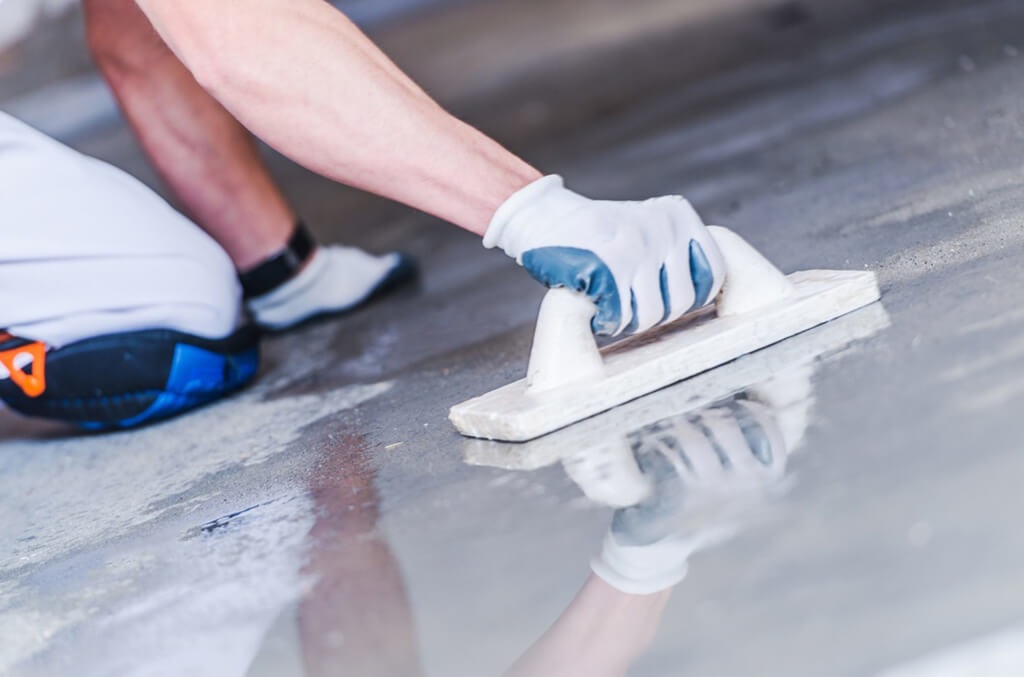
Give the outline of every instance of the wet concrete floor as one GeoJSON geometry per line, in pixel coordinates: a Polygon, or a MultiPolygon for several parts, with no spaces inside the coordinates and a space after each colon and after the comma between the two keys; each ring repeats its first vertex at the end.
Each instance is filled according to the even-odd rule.
{"type": "MultiPolygon", "coordinates": [[[[522,376],[541,290],[502,255],[482,250],[474,238],[416,213],[334,186],[275,158],[276,171],[323,239],[411,251],[425,264],[423,284],[375,306],[266,341],[266,367],[254,388],[206,411],[136,432],[89,437],[0,413],[0,673],[19,675],[493,675],[515,666],[520,675],[931,675],[1020,674],[1024,670],[1023,477],[1018,407],[1024,404],[1024,194],[1021,184],[1024,149],[1024,2],[1008,1],[635,3],[594,2],[480,3],[407,17],[375,28],[376,37],[449,105],[584,193],[619,198],[681,191],[711,220],[740,231],[783,269],[844,268],[877,270],[884,302],[630,405],[526,445],[504,446],[461,439],[445,419],[448,406],[522,376]],[[680,580],[670,591],[644,595],[622,593],[591,576],[591,560],[601,554],[651,587],[680,580]],[[734,443],[708,447],[701,432],[729,429],[734,443]]],[[[37,41],[78,29],[73,15],[4,56],[0,107],[18,111],[83,149],[153,179],[77,49],[51,55],[37,41]],[[38,90],[88,103],[57,116],[39,100],[38,90]]]]}

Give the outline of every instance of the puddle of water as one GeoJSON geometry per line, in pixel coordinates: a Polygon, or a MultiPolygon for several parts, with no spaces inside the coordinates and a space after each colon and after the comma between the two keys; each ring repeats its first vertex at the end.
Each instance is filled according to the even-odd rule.
{"type": "MultiPolygon", "coordinates": [[[[560,466],[588,500],[615,509],[601,537],[592,540],[592,571],[576,579],[577,594],[558,611],[558,620],[531,645],[526,641],[506,657],[494,655],[488,668],[477,667],[464,656],[460,674],[496,674],[499,669],[511,675],[622,674],[649,648],[675,586],[684,579],[691,554],[721,543],[764,517],[766,503],[788,488],[785,472],[791,453],[800,448],[811,417],[814,372],[832,357],[888,326],[889,317],[879,303],[708,373],[532,443],[509,445],[464,439],[466,462],[522,471],[519,476],[529,483],[534,471],[560,466]]],[[[366,460],[364,442],[357,434],[343,435],[317,472],[311,492],[314,521],[306,540],[307,557],[301,573],[310,581],[308,594],[282,607],[257,650],[248,673],[251,677],[276,674],[451,674],[437,669],[433,634],[436,615],[423,616],[422,573],[394,547],[381,523],[376,471],[366,460]]],[[[265,509],[259,506],[239,511],[191,530],[194,538],[211,538],[265,509]]],[[[467,593],[462,582],[447,591],[431,586],[429,593],[456,599],[467,593]]],[[[458,557],[471,569],[488,565],[472,561],[472,549],[460,545],[458,557]]],[[[531,609],[535,628],[547,627],[551,619],[531,609]]],[[[435,542],[431,552],[443,561],[444,542],[435,542]]],[[[489,628],[489,637],[501,637],[504,628],[489,628]]],[[[561,509],[578,512],[572,500],[561,509]]]]}
{"type": "Polygon", "coordinates": [[[785,476],[789,456],[801,446],[811,419],[814,371],[829,357],[889,326],[888,315],[880,303],[602,415],[529,443],[514,444],[465,439],[463,452],[467,463],[532,472],[558,463],[589,501],[616,509],[591,565],[592,573],[550,629],[518,660],[509,675],[559,675],[568,666],[592,665],[596,674],[624,674],[651,643],[672,589],[684,580],[692,554],[724,542],[766,516],[766,502],[789,488],[785,476]],[[582,642],[579,637],[602,638],[582,642]]]}

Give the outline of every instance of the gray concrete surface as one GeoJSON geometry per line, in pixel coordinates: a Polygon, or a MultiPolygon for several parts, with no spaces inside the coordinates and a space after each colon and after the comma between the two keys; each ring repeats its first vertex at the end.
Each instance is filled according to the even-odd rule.
{"type": "MultiPolygon", "coordinates": [[[[380,41],[450,106],[584,192],[616,198],[682,191],[713,221],[736,228],[785,270],[815,267],[877,269],[890,326],[845,346],[769,350],[681,387],[681,402],[713,401],[795,370],[811,379],[803,400],[809,419],[783,489],[735,539],[695,556],[631,675],[873,675],[968,643],[968,666],[999,654],[1002,674],[1020,674],[1024,601],[1020,411],[1024,398],[1024,227],[1021,161],[1024,156],[1024,4],[1015,0],[773,3],[566,2],[488,2],[418,14],[373,28],[380,41]]],[[[420,215],[330,184],[275,158],[276,171],[321,237],[381,249],[399,245],[423,259],[422,286],[344,318],[266,340],[266,366],[256,387],[206,411],[137,432],[83,437],[57,426],[0,416],[0,673],[18,675],[231,674],[498,675],[547,630],[583,584],[612,512],[588,503],[556,462],[533,471],[488,467],[445,421],[447,407],[521,375],[541,290],[501,255],[482,250],[475,239],[420,215]]],[[[31,92],[90,77],[77,37],[55,51],[44,42],[77,30],[72,15],[1,58],[0,104],[30,117],[45,112],[31,92]]],[[[97,98],[89,109],[69,110],[60,130],[71,143],[153,180],[129,136],[97,98]]],[[[565,446],[605,431],[599,418],[581,424],[565,446]]],[[[955,674],[955,660],[940,655],[939,668],[889,674],[955,674]]],[[[530,457],[537,447],[508,449],[508,459],[530,457]]]]}

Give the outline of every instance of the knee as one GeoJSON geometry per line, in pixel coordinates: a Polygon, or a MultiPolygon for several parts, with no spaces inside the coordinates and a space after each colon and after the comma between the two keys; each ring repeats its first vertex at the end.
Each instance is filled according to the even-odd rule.
{"type": "Polygon", "coordinates": [[[150,250],[139,256],[120,260],[118,266],[108,261],[97,261],[111,270],[116,267],[119,273],[109,276],[107,291],[94,297],[106,299],[105,303],[97,301],[97,310],[127,309],[117,313],[123,323],[131,319],[131,326],[123,324],[117,330],[163,327],[212,339],[228,336],[241,322],[241,289],[235,269],[227,254],[213,239],[184,217],[168,209],[164,214],[153,213],[147,228],[140,228],[151,241],[142,247],[150,250]],[[132,287],[131,291],[121,290],[126,285],[132,287]]]}
{"type": "Polygon", "coordinates": [[[190,232],[192,242],[186,257],[179,257],[167,262],[168,267],[173,269],[156,282],[173,310],[170,323],[181,330],[205,337],[218,338],[227,335],[241,323],[241,306],[242,294],[236,271],[228,256],[209,236],[195,229],[190,232]]]}

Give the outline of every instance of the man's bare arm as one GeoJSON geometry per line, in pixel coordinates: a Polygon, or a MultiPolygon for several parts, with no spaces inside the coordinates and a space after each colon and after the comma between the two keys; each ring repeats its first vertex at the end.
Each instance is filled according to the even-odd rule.
{"type": "Polygon", "coordinates": [[[136,0],[156,29],[198,81],[256,135],[298,163],[330,178],[410,205],[482,235],[497,207],[515,191],[541,176],[539,172],[479,131],[451,116],[399,70],[350,20],[322,0],[208,0],[204,2],[179,2],[175,0],[136,0]]]}
{"type": "Polygon", "coordinates": [[[724,258],[695,210],[679,195],[638,202],[590,200],[566,188],[558,175],[545,176],[480,132],[452,117],[397,69],[356,26],[322,0],[135,0],[196,79],[252,132],[299,163],[326,176],[421,209],[482,235],[485,247],[500,247],[546,287],[566,287],[584,292],[597,306],[592,329],[603,334],[642,331],[712,302],[724,281],[724,258]]]}

